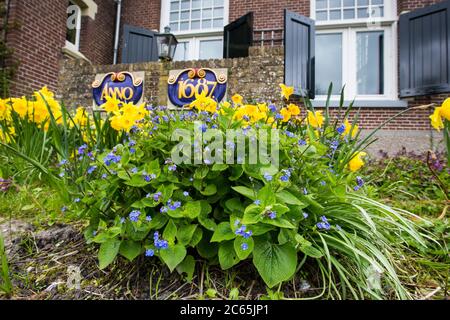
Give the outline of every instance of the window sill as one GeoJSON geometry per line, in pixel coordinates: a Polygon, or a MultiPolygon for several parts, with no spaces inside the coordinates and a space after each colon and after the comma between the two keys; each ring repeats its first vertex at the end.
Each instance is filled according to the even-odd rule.
{"type": "MultiPolygon", "coordinates": [[[[355,100],[353,105],[354,107],[369,108],[405,108],[408,106],[408,102],[403,100],[355,100]]],[[[326,103],[326,100],[311,100],[313,107],[324,107],[326,103]]],[[[329,104],[330,107],[339,107],[340,101],[338,100],[331,100],[329,104]]],[[[344,102],[344,107],[348,107],[351,102],[352,101],[346,100],[344,102]]]]}
{"type": "Polygon", "coordinates": [[[77,59],[83,60],[89,63],[91,63],[91,61],[87,58],[80,52],[76,50],[74,50],[66,46],[62,48],[62,53],[71,57],[77,59]]]}

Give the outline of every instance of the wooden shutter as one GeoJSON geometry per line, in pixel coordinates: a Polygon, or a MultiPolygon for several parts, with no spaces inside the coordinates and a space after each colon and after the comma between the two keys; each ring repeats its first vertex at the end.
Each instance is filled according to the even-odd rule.
{"type": "Polygon", "coordinates": [[[158,61],[158,55],[157,44],[155,36],[155,32],[147,29],[126,25],[125,24],[123,33],[124,45],[122,51],[122,63],[135,63],[153,61],[158,61]]]}
{"type": "Polygon", "coordinates": [[[307,96],[312,99],[314,98],[315,90],[315,21],[299,14],[285,10],[285,30],[284,35],[285,63],[285,84],[294,87],[296,95],[307,96]]]}
{"type": "Polygon", "coordinates": [[[251,12],[225,26],[224,31],[224,58],[228,58],[249,57],[249,49],[253,43],[253,13],[251,12]]]}
{"type": "Polygon", "coordinates": [[[450,1],[443,2],[401,15],[399,25],[400,69],[400,97],[407,97],[417,96],[450,92],[450,1]]]}

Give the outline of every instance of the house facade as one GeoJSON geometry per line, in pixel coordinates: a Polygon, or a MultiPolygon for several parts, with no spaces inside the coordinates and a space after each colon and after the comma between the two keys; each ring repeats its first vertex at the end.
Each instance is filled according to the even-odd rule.
{"type": "MultiPolygon", "coordinates": [[[[323,107],[330,82],[334,83],[330,107],[338,106],[340,89],[345,85],[345,100],[361,109],[360,115],[366,127],[374,128],[400,111],[419,105],[442,102],[450,94],[450,6],[447,0],[162,0],[3,0],[4,14],[0,19],[9,26],[3,33],[7,46],[13,49],[13,55],[3,63],[19,62],[10,89],[10,95],[27,95],[44,85],[55,91],[61,91],[61,73],[67,62],[79,61],[85,65],[103,65],[126,69],[126,65],[155,60],[147,47],[149,37],[168,26],[179,42],[174,57],[177,65],[206,65],[210,61],[246,57],[254,64],[250,69],[264,68],[256,64],[265,60],[252,58],[250,53],[257,49],[248,47],[267,48],[265,55],[280,51],[269,49],[284,47],[284,78],[287,83],[306,90],[316,107],[323,107]],[[305,22],[309,28],[307,33],[300,33],[303,22],[295,23],[298,19],[305,22]],[[237,48],[244,49],[234,57],[231,52],[237,48]],[[239,29],[242,19],[246,17],[246,27],[239,29]]],[[[427,149],[431,134],[428,116],[431,110],[414,110],[404,114],[389,125],[386,130],[391,131],[387,142],[400,138],[413,149],[420,142],[427,149]]],[[[225,67],[233,62],[224,62],[225,67]]]]}

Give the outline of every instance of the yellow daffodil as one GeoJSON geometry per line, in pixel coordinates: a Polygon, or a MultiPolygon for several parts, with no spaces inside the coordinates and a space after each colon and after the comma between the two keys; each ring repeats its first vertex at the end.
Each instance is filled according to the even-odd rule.
{"type": "Polygon", "coordinates": [[[307,121],[311,126],[315,128],[321,128],[324,122],[324,116],[322,115],[322,111],[315,111],[317,112],[308,111],[307,121]]]}
{"type": "Polygon", "coordinates": [[[227,101],[226,101],[222,103],[222,107],[226,108],[230,108],[231,106],[231,104],[227,101]]]}
{"type": "Polygon", "coordinates": [[[12,101],[12,109],[22,118],[23,118],[27,115],[28,109],[28,103],[25,97],[21,97],[23,98],[13,98],[12,101]]]}
{"type": "Polygon", "coordinates": [[[119,110],[119,106],[121,102],[121,101],[117,99],[116,95],[114,92],[113,96],[107,96],[106,98],[106,102],[100,107],[102,108],[109,113],[113,113],[118,111],[119,110]]]}
{"type": "Polygon", "coordinates": [[[291,114],[292,116],[296,116],[300,115],[300,108],[296,105],[291,103],[291,104],[288,105],[287,108],[291,114]]]}
{"type": "Polygon", "coordinates": [[[206,111],[212,113],[218,112],[217,111],[217,102],[213,99],[209,97],[206,95],[206,91],[202,91],[200,94],[196,92],[195,94],[196,100],[193,101],[189,106],[189,108],[195,108],[200,111],[206,111]]]}
{"type": "Polygon", "coordinates": [[[442,107],[437,107],[436,109],[435,107],[434,113],[430,116],[431,124],[435,129],[439,131],[444,128],[444,124],[442,120],[441,113],[442,107]]]}
{"type": "Polygon", "coordinates": [[[280,111],[280,113],[283,117],[282,122],[288,122],[291,118],[291,114],[287,108],[282,108],[280,111]]]}
{"type": "Polygon", "coordinates": [[[0,121],[3,120],[8,120],[10,117],[10,107],[7,101],[7,100],[0,99],[0,121]]]}
{"type": "Polygon", "coordinates": [[[447,120],[450,121],[450,98],[447,98],[443,103],[440,110],[440,115],[447,120]]]}
{"type": "Polygon", "coordinates": [[[71,127],[74,127],[72,126],[76,125],[80,127],[84,127],[86,126],[88,122],[88,118],[86,110],[84,107],[80,107],[78,108],[77,108],[75,116],[73,118],[73,123],[71,123],[71,127]]]}
{"type": "Polygon", "coordinates": [[[345,129],[343,133],[342,132],[342,136],[346,136],[350,134],[351,132],[351,137],[354,138],[357,134],[359,129],[358,125],[355,124],[352,129],[352,124],[347,120],[349,119],[345,119],[344,123],[345,129]]]}
{"type": "Polygon", "coordinates": [[[294,93],[294,87],[290,87],[285,85],[286,84],[280,84],[281,92],[281,96],[285,98],[287,100],[289,100],[290,96],[294,93]]]}
{"type": "Polygon", "coordinates": [[[356,152],[353,156],[348,165],[349,169],[353,172],[357,171],[362,167],[365,165],[364,161],[361,159],[367,155],[365,152],[356,152]]]}
{"type": "Polygon", "coordinates": [[[232,99],[232,102],[236,105],[242,105],[243,101],[243,97],[241,95],[237,94],[236,94],[234,95],[233,95],[231,99],[232,99]]]}

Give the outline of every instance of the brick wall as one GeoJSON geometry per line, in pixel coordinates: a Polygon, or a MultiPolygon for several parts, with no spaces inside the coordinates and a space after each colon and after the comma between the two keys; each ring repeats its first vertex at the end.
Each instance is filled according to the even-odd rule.
{"type": "Polygon", "coordinates": [[[66,10],[68,1],[64,0],[11,0],[10,9],[10,17],[8,23],[12,24],[17,23],[18,27],[9,31],[7,35],[7,40],[8,46],[14,48],[14,59],[20,62],[15,79],[12,83],[11,93],[15,95],[25,95],[45,85],[52,89],[56,89],[59,69],[59,61],[61,57],[61,48],[65,45],[66,21],[66,10]]]}
{"type": "Polygon", "coordinates": [[[98,10],[94,20],[87,16],[82,17],[82,20],[80,36],[80,52],[84,54],[93,64],[113,64],[114,36],[116,13],[116,6],[114,0],[95,0],[98,7],[98,10]]]}
{"type": "Polygon", "coordinates": [[[265,29],[269,28],[272,29],[283,28],[284,24],[284,9],[288,9],[303,15],[308,16],[310,15],[310,0],[255,0],[251,1],[233,0],[229,0],[229,22],[233,21],[251,11],[254,11],[254,29],[265,29]]]}
{"type": "Polygon", "coordinates": [[[403,11],[409,11],[425,7],[434,4],[444,1],[442,0],[398,0],[398,10],[399,14],[403,11]]]}

